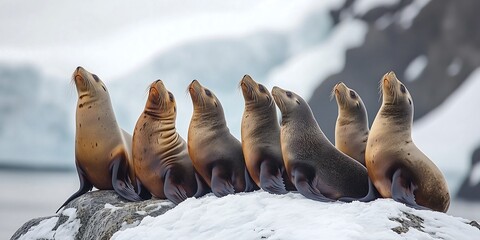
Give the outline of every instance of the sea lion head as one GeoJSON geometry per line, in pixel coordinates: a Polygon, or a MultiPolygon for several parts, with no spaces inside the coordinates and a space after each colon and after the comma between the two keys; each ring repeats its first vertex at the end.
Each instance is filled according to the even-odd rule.
{"type": "Polygon", "coordinates": [[[79,99],[83,99],[85,97],[91,97],[89,98],[95,97],[108,96],[108,92],[105,85],[98,76],[87,71],[82,66],[77,67],[72,76],[72,80],[76,87],[79,99]]]}
{"type": "Polygon", "coordinates": [[[282,114],[282,125],[287,119],[297,117],[303,120],[307,116],[313,116],[310,108],[305,100],[295,93],[287,90],[282,89],[276,86],[272,90],[272,94],[275,102],[279,108],[282,114]]]}
{"type": "Polygon", "coordinates": [[[161,80],[155,80],[150,86],[148,99],[146,104],[145,109],[157,116],[176,116],[176,102],[174,96],[171,92],[167,90],[165,86],[161,80]]]}
{"type": "Polygon", "coordinates": [[[413,110],[413,101],[411,96],[408,90],[402,82],[398,80],[394,72],[390,71],[384,75],[381,81],[381,86],[383,97],[383,105],[396,105],[396,106],[413,110]]]}
{"type": "Polygon", "coordinates": [[[334,96],[338,105],[339,109],[344,111],[351,112],[363,112],[365,108],[362,100],[358,94],[352,89],[348,88],[343,82],[338,82],[333,89],[332,93],[332,97],[334,96]]]}
{"type": "Polygon", "coordinates": [[[200,111],[203,112],[209,112],[222,113],[223,115],[223,110],[219,100],[217,98],[213,92],[206,88],[201,85],[198,80],[193,80],[188,88],[193,104],[194,108],[194,112],[200,111]]]}
{"type": "Polygon", "coordinates": [[[273,106],[274,102],[272,97],[266,87],[254,81],[249,75],[245,75],[240,82],[240,87],[241,87],[245,102],[246,105],[251,106],[273,106]]]}

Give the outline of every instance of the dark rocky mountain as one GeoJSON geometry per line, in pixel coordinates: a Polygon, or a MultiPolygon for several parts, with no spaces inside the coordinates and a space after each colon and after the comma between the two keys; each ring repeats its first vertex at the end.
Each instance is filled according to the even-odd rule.
{"type": "Polygon", "coordinates": [[[480,201],[480,183],[477,178],[480,173],[478,170],[480,167],[480,146],[473,152],[472,156],[470,169],[465,177],[461,186],[457,194],[457,197],[468,201],[480,201]],[[476,171],[473,169],[478,169],[476,170],[476,171]]]}
{"type": "Polygon", "coordinates": [[[480,66],[480,29],[477,25],[480,21],[480,16],[477,12],[480,7],[480,1],[470,0],[443,0],[429,1],[411,22],[405,21],[408,17],[412,10],[413,5],[420,1],[402,0],[396,5],[373,8],[362,15],[354,15],[352,8],[355,0],[348,0],[341,9],[330,12],[335,23],[342,22],[342,16],[351,15],[355,18],[365,21],[368,26],[365,42],[360,47],[349,49],[346,53],[346,62],[343,70],[325,79],[315,91],[309,103],[321,127],[333,143],[334,139],[334,128],[337,115],[337,106],[335,102],[329,100],[332,87],[341,80],[360,94],[367,108],[370,122],[372,122],[380,105],[378,89],[379,80],[387,72],[393,69],[399,79],[405,83],[415,102],[415,119],[420,118],[439,105],[465,80],[474,69],[480,66]],[[417,74],[408,74],[408,71],[417,71],[417,74]],[[416,62],[421,64],[411,64],[416,62]]]}

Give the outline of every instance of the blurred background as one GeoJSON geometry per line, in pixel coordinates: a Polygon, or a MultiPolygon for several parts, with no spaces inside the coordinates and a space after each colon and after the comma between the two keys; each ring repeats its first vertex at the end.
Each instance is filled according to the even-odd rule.
{"type": "Polygon", "coordinates": [[[243,99],[237,83],[247,73],[270,89],[275,85],[294,91],[308,100],[323,132],[334,142],[334,129],[337,112],[336,102],[330,99],[331,88],[341,80],[359,93],[366,105],[371,123],[381,103],[377,84],[384,73],[393,70],[411,92],[415,106],[413,138],[418,147],[430,157],[446,176],[453,200],[448,214],[480,221],[480,117],[478,92],[480,87],[480,2],[473,0],[362,0],[294,1],[280,0],[254,1],[188,0],[166,1],[100,1],[87,0],[80,3],[51,1],[0,0],[0,215],[4,220],[0,225],[0,239],[8,238],[25,222],[32,218],[51,215],[79,186],[74,164],[75,111],[77,95],[70,76],[78,65],[96,74],[107,84],[119,125],[131,134],[146,101],[148,84],[159,78],[176,97],[178,108],[177,129],[185,139],[192,111],[191,102],[186,90],[188,84],[195,78],[215,93],[222,103],[231,132],[239,139],[243,99]]]}

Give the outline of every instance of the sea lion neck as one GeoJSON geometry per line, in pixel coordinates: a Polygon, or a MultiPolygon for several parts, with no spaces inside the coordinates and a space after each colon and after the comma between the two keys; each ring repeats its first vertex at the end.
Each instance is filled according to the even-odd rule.
{"type": "Polygon", "coordinates": [[[197,127],[205,127],[214,129],[217,128],[226,128],[226,121],[224,116],[223,111],[209,111],[205,109],[194,109],[194,111],[192,117],[192,122],[195,122],[197,127]]]}

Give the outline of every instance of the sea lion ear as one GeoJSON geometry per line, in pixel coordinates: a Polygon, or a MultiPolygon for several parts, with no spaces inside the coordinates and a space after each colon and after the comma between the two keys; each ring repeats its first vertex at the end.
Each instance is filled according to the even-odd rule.
{"type": "Polygon", "coordinates": [[[296,98],[296,103],[299,105],[302,103],[297,99],[296,98]]]}

